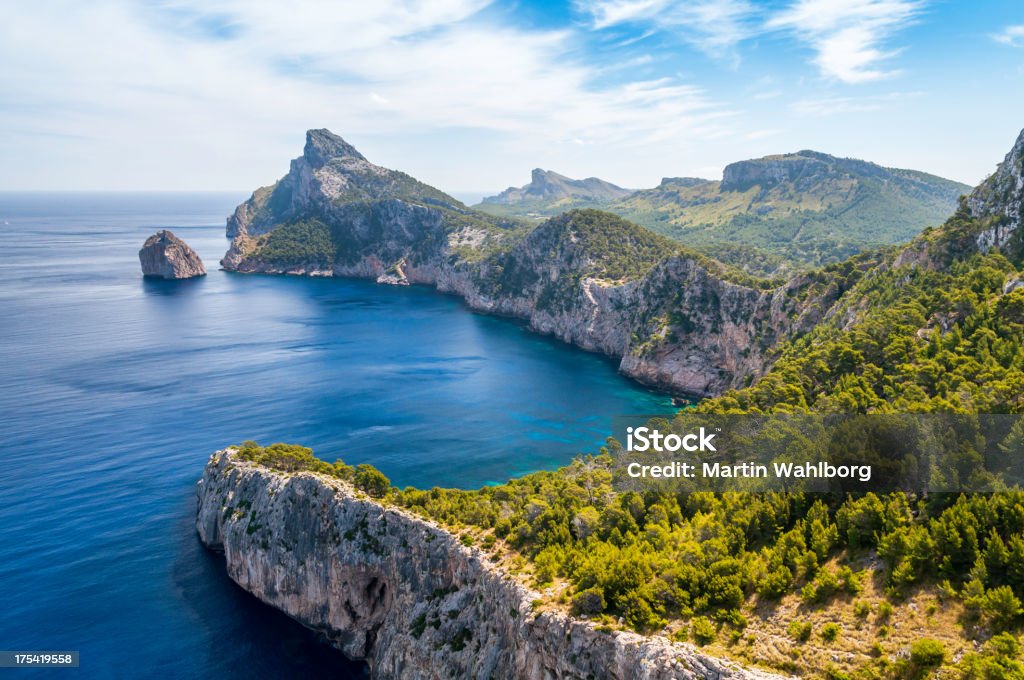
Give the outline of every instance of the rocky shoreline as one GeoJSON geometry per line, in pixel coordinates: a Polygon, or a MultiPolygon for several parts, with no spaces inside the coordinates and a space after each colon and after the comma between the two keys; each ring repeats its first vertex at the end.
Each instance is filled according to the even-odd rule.
{"type": "Polygon", "coordinates": [[[228,575],[248,592],[321,634],[349,658],[368,661],[371,677],[422,680],[441,678],[599,678],[613,680],[703,679],[777,680],[782,676],[751,669],[705,655],[694,647],[662,637],[598,629],[594,624],[533,605],[541,596],[493,564],[485,552],[463,545],[458,538],[429,520],[373,500],[338,479],[309,472],[283,473],[241,460],[233,449],[213,453],[197,486],[197,533],[205,546],[223,553],[228,575]]]}
{"type": "Polygon", "coordinates": [[[220,265],[232,272],[363,278],[391,285],[424,284],[461,297],[472,310],[522,319],[531,330],[619,360],[622,374],[663,391],[686,397],[705,397],[748,384],[772,367],[775,347],[821,322],[859,272],[854,270],[840,279],[824,272],[796,276],[773,287],[726,271],[721,264],[693,253],[679,252],[679,246],[617,217],[595,211],[575,211],[551,219],[527,232],[471,210],[452,198],[402,173],[373,165],[345,141],[326,130],[310,130],[303,155],[293,160],[288,174],[272,186],[259,189],[228,218],[227,233],[233,240],[220,265]],[[611,273],[608,261],[643,261],[643,267],[611,273]],[[280,236],[296,224],[304,224],[302,233],[280,236]]]}

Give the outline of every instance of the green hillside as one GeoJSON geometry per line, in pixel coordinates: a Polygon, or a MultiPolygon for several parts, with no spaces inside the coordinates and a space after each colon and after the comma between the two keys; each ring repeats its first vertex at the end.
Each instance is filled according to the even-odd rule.
{"type": "Polygon", "coordinates": [[[693,246],[714,250],[719,246],[741,244],[765,250],[788,261],[814,266],[840,260],[871,247],[906,242],[926,227],[939,225],[953,212],[958,197],[970,188],[964,185],[920,172],[882,168],[862,161],[836,158],[811,151],[737,163],[727,167],[722,181],[698,183],[688,180],[666,179],[659,188],[638,192],[610,209],[648,227],[693,246]]]}
{"type": "MultiPolygon", "coordinates": [[[[941,677],[968,680],[1024,679],[1024,494],[1018,486],[995,493],[746,494],[649,490],[644,493],[615,491],[611,485],[620,444],[611,438],[598,455],[581,457],[568,466],[474,491],[391,489],[375,475],[315,460],[307,449],[287,449],[289,464],[340,476],[386,501],[432,518],[545,592],[533,609],[564,611],[590,619],[604,630],[629,629],[686,640],[741,662],[807,677],[882,679],[941,677]]],[[[1019,180],[1024,169],[1024,133],[1010,157],[942,227],[925,232],[905,248],[889,248],[863,276],[858,276],[829,316],[812,331],[783,345],[775,366],[751,386],[702,401],[691,414],[790,412],[1024,414],[1024,201],[1019,180]]],[[[612,239],[640,239],[625,248],[645,268],[664,243],[600,213],[576,215],[578,228],[551,231],[588,242],[587,253],[607,252],[612,239]]],[[[984,472],[974,445],[943,440],[934,445],[947,448],[962,480],[984,472]]],[[[1018,423],[1000,446],[1019,451],[1024,438],[1018,423]]],[[[243,453],[257,461],[283,454],[247,444],[243,453]]],[[[599,264],[610,275],[624,272],[618,262],[599,264]]],[[[854,268],[852,261],[831,267],[835,275],[854,268]]],[[[682,416],[678,424],[659,421],[658,427],[686,429],[682,416]]]]}
{"type": "Polygon", "coordinates": [[[753,274],[771,275],[798,268],[828,264],[874,247],[907,242],[926,227],[939,225],[954,212],[958,197],[970,190],[966,185],[917,171],[886,168],[860,160],[838,158],[817,152],[803,151],[735,163],[727,167],[720,182],[693,178],[666,178],[658,187],[635,192],[617,200],[608,196],[576,196],[519,191],[516,201],[492,199],[475,207],[500,216],[540,219],[576,207],[601,207],[753,274]]]}

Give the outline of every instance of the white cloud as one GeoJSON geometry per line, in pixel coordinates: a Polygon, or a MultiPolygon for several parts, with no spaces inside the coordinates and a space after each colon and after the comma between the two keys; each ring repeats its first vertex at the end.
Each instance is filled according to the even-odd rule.
{"type": "Polygon", "coordinates": [[[858,113],[876,111],[888,108],[895,102],[923,96],[925,92],[896,92],[882,95],[855,97],[844,96],[800,99],[794,102],[790,107],[792,111],[800,115],[817,117],[851,113],[858,113]]]}
{"type": "Polygon", "coordinates": [[[846,83],[863,83],[897,75],[898,70],[884,70],[879,64],[894,56],[899,50],[885,50],[882,46],[893,34],[909,25],[923,8],[923,2],[916,0],[798,0],[786,9],[769,20],[765,27],[769,29],[792,31],[798,38],[809,44],[816,53],[814,61],[825,76],[846,83]]]}
{"type": "Polygon", "coordinates": [[[754,130],[743,135],[743,139],[750,141],[754,141],[776,136],[780,134],[781,131],[777,129],[762,129],[758,130],[754,130]]]}
{"type": "Polygon", "coordinates": [[[577,10],[589,16],[593,29],[600,30],[621,24],[638,23],[648,23],[660,29],[677,33],[688,42],[707,54],[715,56],[730,55],[735,45],[754,34],[750,21],[755,12],[754,6],[747,0],[692,0],[688,2],[676,2],[672,0],[575,0],[577,10]]]}
{"type": "Polygon", "coordinates": [[[421,135],[466,128],[514,136],[522,147],[542,150],[552,144],[599,140],[604,145],[645,145],[670,139],[681,145],[721,128],[724,112],[698,87],[667,78],[609,84],[599,68],[578,60],[572,32],[518,29],[477,16],[490,0],[380,0],[364,3],[341,3],[222,0],[175,0],[158,4],[109,0],[87,3],[42,1],[34,3],[4,3],[0,11],[0,78],[0,186],[18,186],[34,158],[74,157],[78,165],[55,168],[54,181],[87,188],[108,180],[98,175],[105,173],[142,186],[223,185],[225,175],[243,184],[267,180],[265,164],[283,165],[282,156],[294,153],[304,128],[327,126],[347,137],[421,135]]]}
{"type": "Polygon", "coordinates": [[[1008,26],[998,33],[993,35],[992,38],[999,43],[1015,47],[1020,47],[1024,46],[1024,24],[1020,25],[1014,25],[1008,26]]]}

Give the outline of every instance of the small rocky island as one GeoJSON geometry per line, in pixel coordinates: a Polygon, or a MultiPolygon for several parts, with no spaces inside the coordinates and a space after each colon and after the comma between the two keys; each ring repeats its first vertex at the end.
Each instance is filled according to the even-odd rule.
{"type": "Polygon", "coordinates": [[[148,238],[139,252],[139,258],[144,276],[171,280],[192,278],[205,275],[206,271],[202,261],[196,252],[186,243],[168,230],[160,230],[148,238]]]}

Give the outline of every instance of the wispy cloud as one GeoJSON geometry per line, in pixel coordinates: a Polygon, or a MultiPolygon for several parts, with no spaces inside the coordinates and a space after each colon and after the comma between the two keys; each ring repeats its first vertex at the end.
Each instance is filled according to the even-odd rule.
{"type": "Polygon", "coordinates": [[[622,24],[644,23],[678,34],[699,50],[713,56],[734,56],[732,50],[738,43],[754,34],[752,20],[755,14],[755,6],[747,0],[698,0],[682,3],[671,0],[575,0],[577,10],[589,17],[593,28],[599,30],[622,24]]]}
{"type": "Polygon", "coordinates": [[[893,35],[913,22],[923,9],[926,0],[794,0],[782,6],[755,3],[750,0],[698,0],[683,3],[670,0],[574,0],[575,8],[589,18],[591,29],[602,30],[621,25],[641,25],[676,34],[701,51],[715,57],[729,57],[735,65],[739,63],[737,48],[741,43],[766,34],[784,32],[809,45],[814,52],[813,62],[825,77],[850,84],[867,82],[897,75],[899,70],[882,68],[881,64],[897,54],[900,49],[885,49],[886,43],[893,35]]]}
{"type": "Polygon", "coordinates": [[[1024,46],[1024,24],[1008,26],[998,33],[991,36],[996,42],[1014,47],[1020,47],[1024,46]]]}
{"type": "Polygon", "coordinates": [[[881,95],[856,97],[850,96],[843,96],[801,99],[794,102],[790,107],[792,111],[800,115],[817,117],[851,113],[858,113],[882,110],[891,106],[894,102],[922,96],[924,92],[895,92],[881,95]]]}
{"type": "Polygon", "coordinates": [[[162,3],[103,0],[96,3],[34,3],[0,11],[0,91],[5,92],[0,119],[0,142],[9,142],[14,129],[94,137],[106,152],[145,166],[133,147],[143,138],[154,156],[238,157],[252,139],[293,139],[298,129],[327,125],[346,135],[406,135],[464,128],[509,134],[541,144],[600,139],[603,144],[642,144],[671,137],[684,143],[722,125],[724,111],[701,88],[672,78],[606,80],[599,66],[580,59],[570,30],[516,28],[479,15],[490,0],[378,0],[374,2],[326,4],[314,1],[172,0],[162,3]]]}
{"type": "Polygon", "coordinates": [[[815,51],[814,61],[824,76],[846,83],[863,83],[897,75],[900,71],[884,69],[881,64],[897,54],[899,49],[886,49],[882,46],[897,32],[911,24],[924,8],[924,2],[917,0],[799,0],[767,22],[766,28],[791,31],[815,51]]]}

